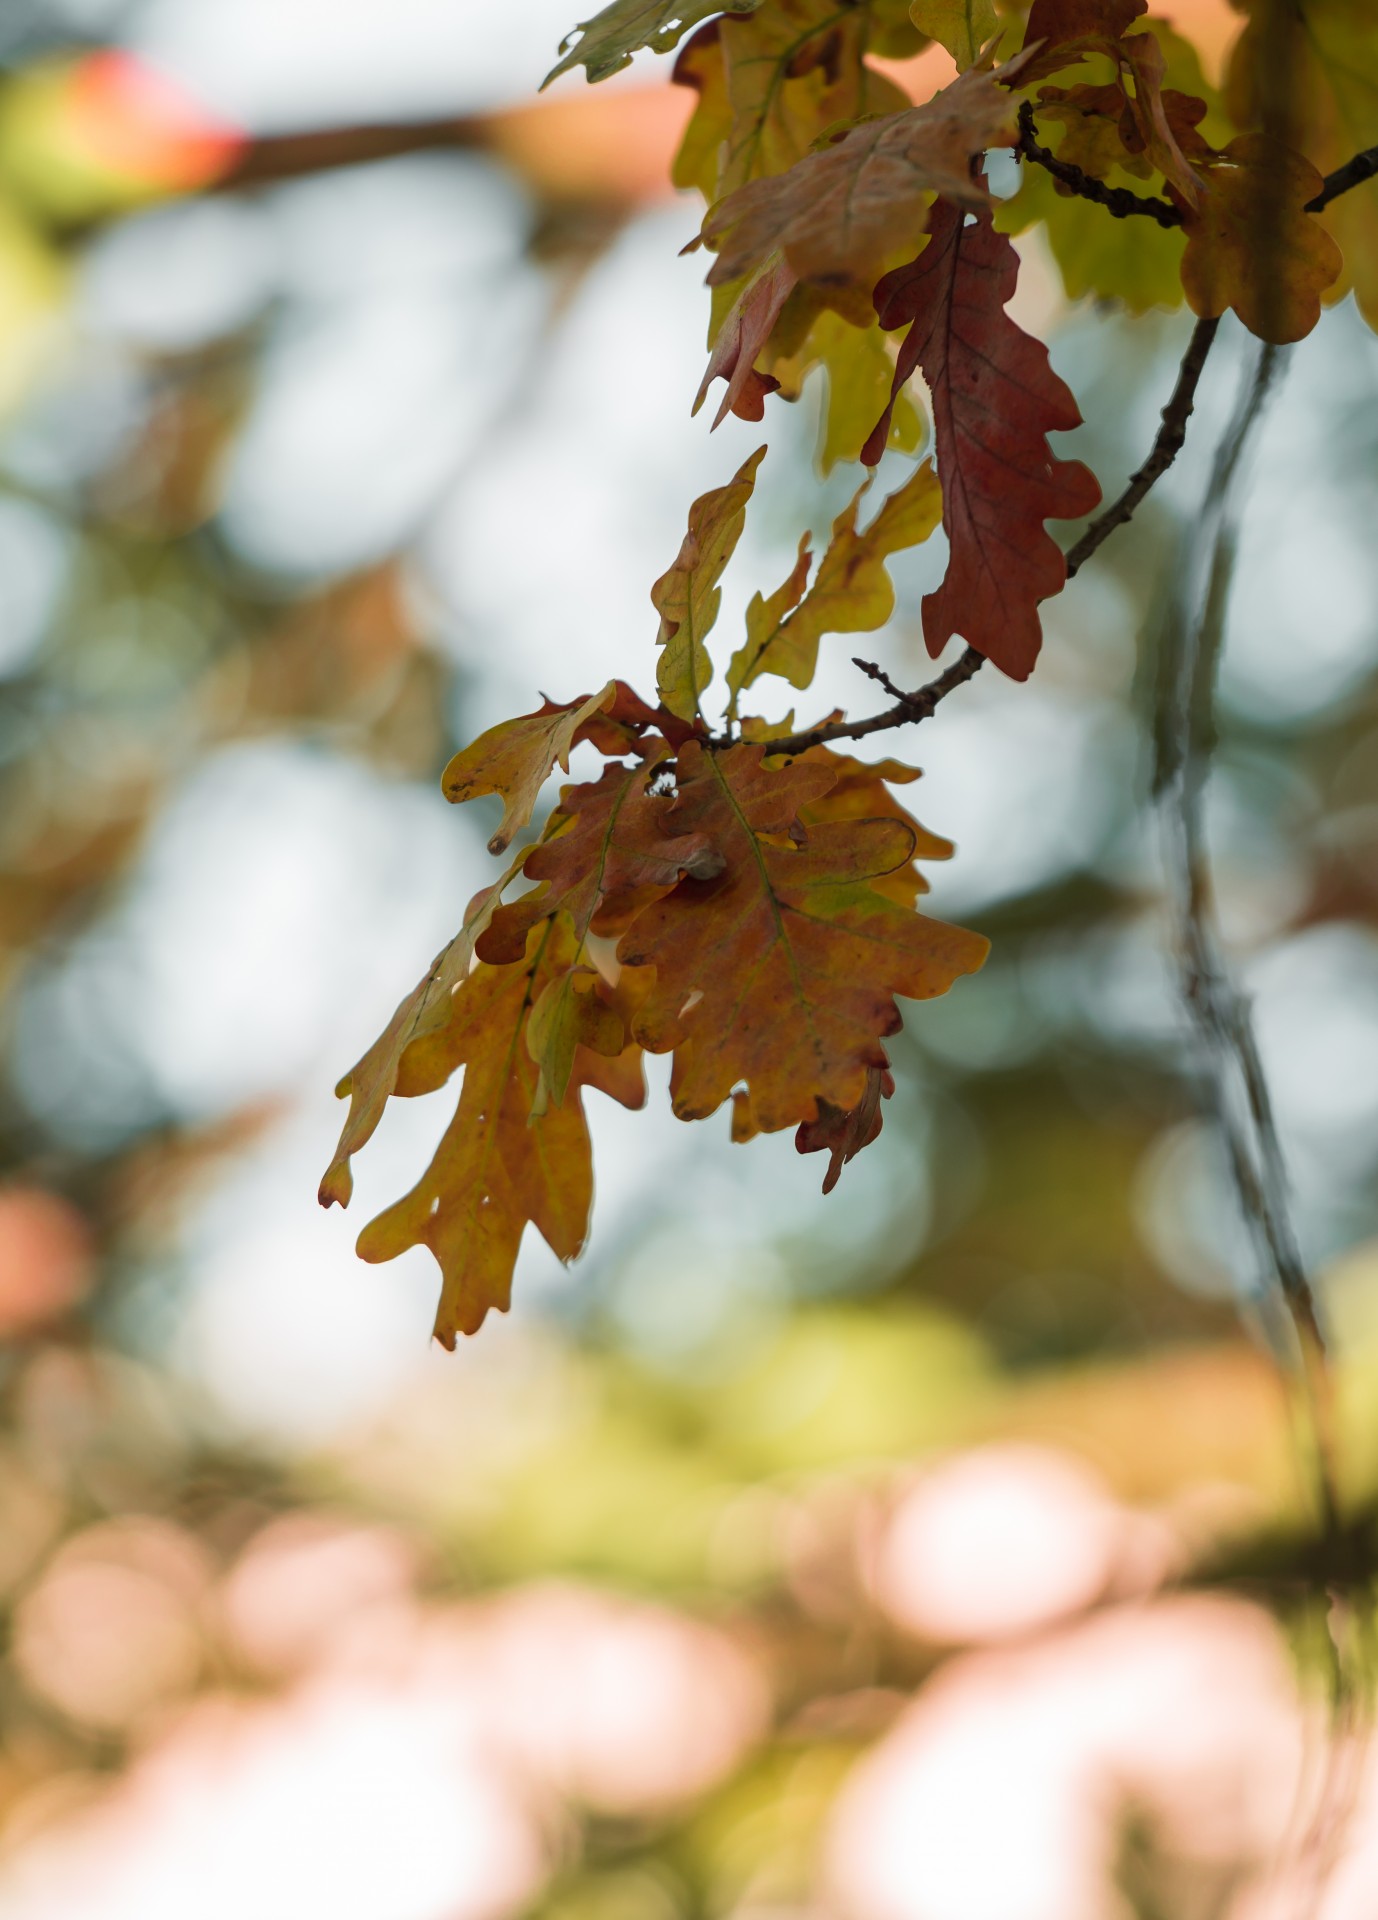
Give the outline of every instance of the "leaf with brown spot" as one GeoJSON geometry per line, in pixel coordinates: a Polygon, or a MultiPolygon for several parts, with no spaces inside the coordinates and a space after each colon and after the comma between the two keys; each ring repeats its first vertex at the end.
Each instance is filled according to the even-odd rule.
{"type": "Polygon", "coordinates": [[[1339,278],[1343,263],[1338,246],[1305,205],[1321,189],[1322,177],[1306,158],[1279,146],[1266,135],[1251,132],[1234,139],[1205,174],[1205,192],[1196,211],[1183,208],[1187,242],[1182,264],[1182,280],[1189,304],[1200,317],[1214,317],[1231,307],[1254,334],[1277,345],[1295,342],[1309,333],[1319,320],[1323,295],[1339,278]]]}
{"type": "Polygon", "coordinates": [[[600,711],[613,705],[618,684],[610,681],[599,693],[585,699],[561,705],[546,701],[540,709],[489,729],[451,759],[441,779],[446,798],[456,803],[491,794],[503,796],[504,810],[500,826],[487,845],[493,854],[504,852],[515,834],[529,823],[543,784],[557,764],[567,772],[569,754],[583,727],[600,711]]]}
{"type": "MultiPolygon", "coordinates": [[[[945,581],[923,601],[923,631],[930,654],[937,658],[955,632],[1014,679],[1030,674],[1042,642],[1037,605],[1065,585],[1066,560],[1043,526],[1048,518],[1071,519],[1090,513],[1101,498],[1099,484],[1083,463],[1054,458],[1046,435],[1079,426],[1081,415],[1067,386],[1052,372],[1045,347],[1020,329],[1004,310],[1017,284],[1018,255],[985,213],[968,225],[960,208],[942,204],[934,214],[930,244],[914,263],[887,276],[876,288],[877,312],[886,328],[910,327],[898,358],[894,391],[921,368],[932,398],[937,459],[950,552],[945,581]]],[[[878,424],[865,457],[878,457],[888,428],[888,412],[878,424]]]]}
{"type": "Polygon", "coordinates": [[[534,1224],[561,1261],[574,1259],[585,1239],[592,1196],[591,1149],[580,1093],[584,1085],[599,1084],[632,1107],[643,1103],[639,1066],[607,1061],[577,1047],[565,1101],[532,1119],[540,1075],[526,1043],[531,1010],[550,982],[567,973],[575,958],[573,935],[557,921],[533,932],[525,960],[509,967],[479,967],[458,990],[448,1026],[407,1050],[395,1091],[404,1096],[433,1092],[461,1065],[464,1073],[457,1109],[423,1177],[411,1191],[371,1222],[359,1237],[358,1254],[370,1262],[388,1261],[416,1245],[428,1246],[442,1269],[442,1286],[434,1337],[452,1349],[458,1333],[475,1333],[490,1309],[507,1310],[516,1255],[527,1223],[534,1224]]]}
{"type": "Polygon", "coordinates": [[[899,819],[845,820],[802,829],[801,811],[830,791],[836,780],[830,765],[798,761],[777,769],[766,764],[767,748],[743,743],[713,754],[692,741],[678,755],[679,791],[670,817],[680,831],[705,833],[725,856],[725,870],[712,881],[687,880],[638,916],[619,944],[618,958],[629,967],[655,966],[655,981],[634,1020],[634,1036],[651,1051],[674,1050],[672,1093],[675,1112],[684,1119],[704,1117],[745,1084],[755,1124],[764,1132],[817,1119],[820,1099],[847,1110],[862,1097],[868,1068],[885,1063],[881,1040],[901,1025],[895,995],[928,999],[983,963],[988,944],[978,936],[918,916],[881,894],[871,882],[906,866],[914,853],[914,833],[899,819]]]}
{"type": "Polygon", "coordinates": [[[720,581],[744,527],[746,510],[766,448],[762,446],[749,456],[731,482],[697,498],[690,509],[688,528],[675,562],[653,585],[650,599],[662,617],[656,643],[661,650],[656,676],[663,702],[670,711],[685,720],[693,720],[700,711],[702,694],[712,677],[712,663],[703,640],[717,619],[721,598],[720,581]]]}
{"type": "Polygon", "coordinates": [[[747,610],[747,643],[733,656],[726,679],[734,699],[763,674],[777,675],[798,689],[807,688],[816,674],[819,643],[824,634],[874,631],[886,624],[895,608],[894,588],[884,563],[889,556],[925,541],[941,521],[942,494],[930,461],[923,462],[884,503],[869,525],[859,533],[856,526],[861,502],[871,483],[869,477],[834,521],[830,543],[822,558],[813,584],[797,607],[789,603],[804,560],[804,549],[787,583],[767,601],[757,594],[747,610]]]}

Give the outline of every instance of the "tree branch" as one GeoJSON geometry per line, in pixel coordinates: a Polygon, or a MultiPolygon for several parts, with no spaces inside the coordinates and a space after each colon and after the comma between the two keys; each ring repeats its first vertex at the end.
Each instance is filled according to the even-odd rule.
{"type": "MultiPolygon", "coordinates": [[[[1117,527],[1127,523],[1153,485],[1166,473],[1183,446],[1200,378],[1220,324],[1218,318],[1197,321],[1182,362],[1175,387],[1162,415],[1162,422],[1147,460],[1132,477],[1124,492],[1088,526],[1067,555],[1067,579],[1071,578],[1117,527]]],[[[771,743],[771,753],[802,753],[811,747],[837,740],[854,739],[928,719],[947,695],[973,678],[984,663],[984,657],[969,646],[952,666],[923,687],[909,693],[901,692],[877,666],[859,659],[854,663],[896,697],[894,706],[859,722],[831,721],[771,743]]]]}
{"type": "Polygon", "coordinates": [[[1215,686],[1234,558],[1237,487],[1245,455],[1283,358],[1280,349],[1267,345],[1261,352],[1220,443],[1205,494],[1174,576],[1176,587],[1164,636],[1154,784],[1163,813],[1181,996],[1204,1060],[1206,1100],[1226,1149],[1236,1195],[1264,1287],[1255,1297],[1282,1299],[1296,1334],[1315,1435],[1317,1485],[1324,1539],[1338,1551],[1342,1528],[1333,1457],[1332,1416],[1321,1319],[1291,1217],[1285,1165],[1248,1002],[1231,980],[1221,956],[1204,822],[1204,798],[1215,740],[1215,686]]]}
{"type": "Polygon", "coordinates": [[[1378,145],[1357,154],[1349,161],[1326,177],[1321,192],[1307,203],[1304,210],[1313,213],[1322,211],[1331,201],[1355,187],[1378,175],[1378,145]]]}
{"type": "Polygon", "coordinates": [[[1063,161],[1038,142],[1033,105],[1027,100],[1020,105],[1018,116],[1020,135],[1015,150],[1047,171],[1076,195],[1102,206],[1116,218],[1142,216],[1154,219],[1162,228],[1174,228],[1184,223],[1182,211],[1169,200],[1141,196],[1125,188],[1113,188],[1074,165],[1063,161]]]}

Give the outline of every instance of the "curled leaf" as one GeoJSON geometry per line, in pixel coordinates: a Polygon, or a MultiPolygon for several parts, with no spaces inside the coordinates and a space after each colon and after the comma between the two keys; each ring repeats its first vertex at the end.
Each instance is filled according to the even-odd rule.
{"type": "Polygon", "coordinates": [[[505,851],[516,833],[530,822],[541,788],[556,764],[568,772],[568,756],[583,727],[600,711],[613,705],[619,684],[611,681],[596,695],[563,705],[547,702],[536,712],[496,725],[452,758],[442,775],[442,790],[453,803],[495,793],[503,796],[504,810],[500,826],[487,845],[494,855],[505,851]]]}
{"type": "Polygon", "coordinates": [[[801,1123],[796,1134],[796,1149],[800,1154],[826,1150],[831,1157],[821,1186],[825,1196],[835,1188],[845,1164],[877,1138],[883,1127],[882,1100],[893,1096],[895,1082],[888,1066],[868,1067],[863,1095],[855,1106],[845,1111],[820,1100],[818,1118],[801,1123]]]}

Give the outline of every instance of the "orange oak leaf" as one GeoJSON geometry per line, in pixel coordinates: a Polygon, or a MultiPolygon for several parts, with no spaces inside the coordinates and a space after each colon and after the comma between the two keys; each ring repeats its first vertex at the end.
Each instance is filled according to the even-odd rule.
{"type": "Polygon", "coordinates": [[[728,384],[712,426],[716,429],[730,411],[752,422],[764,418],[764,398],[781,385],[775,376],[757,371],[754,363],[768,342],[787,299],[797,284],[797,275],[782,257],[772,257],[746,286],[722,322],[691,412],[698,413],[714,380],[722,377],[728,384]]]}
{"type": "Polygon", "coordinates": [[[452,803],[494,793],[503,796],[504,810],[500,826],[488,843],[490,853],[505,852],[515,833],[529,823],[541,788],[556,764],[568,772],[568,756],[582,729],[599,711],[614,704],[617,683],[609,682],[599,693],[585,699],[561,705],[547,701],[536,712],[496,725],[452,758],[442,775],[442,790],[452,803]]]}
{"type": "Polygon", "coordinates": [[[804,763],[814,762],[827,766],[834,776],[834,786],[824,795],[800,808],[800,819],[806,828],[837,821],[891,818],[902,822],[914,837],[912,860],[870,883],[878,891],[912,909],[920,893],[928,891],[928,885],[917,865],[918,860],[948,860],[954,853],[953,843],[925,829],[891,792],[891,786],[909,784],[921,778],[920,771],[892,759],[870,763],[822,747],[816,747],[801,757],[804,763]]]}
{"type": "Polygon", "coordinates": [[[1322,296],[1339,277],[1344,263],[1339,247],[1305,205],[1321,190],[1322,176],[1308,160],[1263,133],[1247,133],[1232,140],[1205,173],[1205,191],[1197,210],[1183,209],[1187,243],[1180,271],[1189,306],[1201,317],[1214,317],[1231,307],[1254,334],[1277,345],[1295,342],[1310,332],[1320,317],[1322,296]]]}
{"type": "Polygon", "coordinates": [[[895,1081],[886,1065],[868,1067],[863,1095],[853,1108],[843,1111],[820,1099],[817,1120],[801,1123],[796,1134],[796,1148],[801,1154],[824,1150],[831,1156],[821,1189],[825,1195],[834,1190],[845,1164],[879,1136],[883,1125],[882,1100],[893,1096],[895,1081]]]}
{"type": "Polygon", "coordinates": [[[523,872],[538,885],[529,893],[497,909],[475,943],[480,960],[506,965],[522,957],[531,928],[558,911],[568,915],[581,945],[589,933],[621,932],[637,909],[672,889],[684,875],[708,879],[723,869],[723,858],[704,833],[677,834],[668,821],[673,796],[651,790],[659,769],[653,763],[635,768],[610,765],[596,782],[563,788],[552,832],[525,856],[523,872]]]}
{"type": "Polygon", "coordinates": [[[970,158],[991,146],[1013,144],[1012,103],[1005,84],[1018,76],[1018,61],[994,72],[972,68],[924,104],[853,127],[833,144],[804,156],[784,173],[749,182],[721,200],[706,217],[700,237],[718,253],[707,279],[715,287],[757,270],[777,249],[800,279],[835,288],[851,285],[869,288],[888,260],[920,243],[935,192],[973,210],[989,203],[986,188],[971,178],[970,158]]]}
{"type": "MultiPolygon", "coordinates": [[[[1018,257],[1007,236],[997,233],[987,212],[967,224],[961,208],[944,203],[934,212],[930,243],[915,262],[886,276],[876,288],[876,310],[887,329],[910,325],[898,359],[891,402],[917,367],[931,392],[938,466],[950,552],[945,580],[922,604],[923,628],[928,651],[936,658],[956,632],[1010,676],[1022,680],[1032,671],[1041,643],[1038,603],[1061,590],[1067,576],[1063,554],[1044,528],[1045,519],[1075,519],[1092,511],[1101,497],[1099,485],[1083,463],[1054,458],[1046,435],[1078,426],[1082,418],[1070,390],[1052,371],[1045,346],[1022,331],[1003,311],[1017,284],[1018,257]]],[[[862,454],[869,463],[879,459],[890,426],[888,407],[862,454]]]]}
{"type": "Polygon", "coordinates": [[[573,1260],[584,1244],[592,1198],[591,1149],[580,1093],[585,1086],[598,1086],[631,1107],[642,1105],[644,1089],[637,1057],[609,1060],[576,1046],[566,1100],[533,1117],[541,1073],[527,1045],[530,1013],[549,983],[567,973],[575,961],[574,935],[554,920],[532,933],[526,958],[514,966],[476,968],[455,995],[452,1017],[444,1029],[412,1045],[403,1056],[395,1090],[403,1097],[435,1091],[460,1065],[465,1069],[457,1109],[427,1170],[414,1188],[370,1223],[359,1236],[358,1253],[369,1262],[389,1261],[417,1244],[430,1248],[442,1271],[442,1289],[433,1332],[442,1345],[453,1349],[458,1333],[475,1333],[490,1309],[507,1310],[516,1255],[527,1223],[534,1224],[561,1261],[573,1260]]]}
{"type": "Polygon", "coordinates": [[[871,483],[870,476],[834,521],[832,535],[811,588],[798,603],[791,598],[805,560],[804,548],[789,579],[768,601],[757,593],[747,609],[747,641],[729,663],[727,681],[733,700],[763,674],[776,674],[798,689],[806,688],[815,677],[820,639],[827,633],[871,632],[885,625],[895,608],[894,589],[885,565],[887,557],[925,541],[941,521],[942,493],[931,462],[925,461],[886,499],[868,526],[858,533],[857,521],[862,499],[871,483]]]}
{"type": "Polygon", "coordinates": [[[744,1083],[754,1125],[764,1132],[818,1119],[820,1099],[847,1110],[862,1097],[868,1068],[885,1063],[880,1041],[902,1024],[894,996],[928,999],[983,962],[988,944],[978,936],[908,912],[870,883],[907,865],[914,853],[914,834],[900,819],[844,820],[804,828],[800,811],[830,792],[836,776],[825,762],[767,766],[768,748],[744,743],[713,753],[692,741],[678,755],[678,793],[670,816],[680,832],[705,832],[726,858],[724,872],[709,881],[688,880],[639,915],[619,944],[618,957],[629,969],[655,966],[655,979],[633,1019],[633,1035],[651,1051],[674,1051],[671,1085],[674,1110],[682,1119],[704,1118],[744,1083]]]}
{"type": "Polygon", "coordinates": [[[396,1087],[402,1057],[408,1048],[446,1026],[452,1014],[454,993],[468,974],[476,945],[498,908],[503,889],[519,870],[523,856],[517,857],[496,883],[480,892],[470,904],[460,931],[435,959],[424,978],[398,1006],[383,1033],[336,1086],[337,1098],[349,1097],[350,1106],[333,1159],[320,1184],[318,1196],[321,1206],[348,1206],[353,1188],[350,1158],[368,1144],[396,1087]]]}
{"type": "Polygon", "coordinates": [[[716,621],[721,599],[720,581],[743,530],[747,505],[754,489],[756,473],[767,449],[764,445],[747,458],[731,482],[699,497],[691,506],[687,531],[674,564],[653,584],[650,600],[662,617],[656,643],[661,651],[656,673],[663,704],[682,719],[693,720],[699,712],[702,695],[712,677],[712,663],[703,640],[716,621]]]}

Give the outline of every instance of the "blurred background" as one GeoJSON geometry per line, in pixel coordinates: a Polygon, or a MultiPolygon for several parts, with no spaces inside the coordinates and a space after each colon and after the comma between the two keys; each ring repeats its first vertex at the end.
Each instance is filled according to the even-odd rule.
{"type": "MultiPolygon", "coordinates": [[[[663,184],[690,100],[648,59],[596,91],[571,76],[536,101],[571,0],[5,0],[0,25],[0,1599],[0,1912],[6,1920],[501,1920],[1260,1920],[1303,1912],[1368,1920],[1378,1903],[1378,1770],[1327,1694],[1327,1602],[1316,1590],[1306,1439],[1255,1324],[1255,1283],[1176,1008],[1149,787],[1147,645],[1247,354],[1230,321],[1204,383],[1194,445],[1138,518],[1047,611],[1045,657],[1028,688],[985,674],[907,744],[925,770],[917,811],[959,851],[932,875],[932,909],[992,936],[986,971],[908,1019],[886,1131],[826,1202],[787,1134],[731,1149],[726,1118],[679,1126],[655,1061],[647,1115],[591,1101],[599,1191],[591,1249],[571,1272],[528,1243],[512,1312],[452,1358],[427,1344],[438,1277],[424,1253],[379,1270],[354,1260],[354,1233],[421,1172],[454,1095],[400,1104],[363,1158],[349,1217],[314,1202],[341,1116],[331,1093],[488,879],[489,804],[447,809],[436,776],[454,747],[503,716],[654,671],[649,584],[675,556],[689,502],[769,437],[754,517],[728,577],[721,636],[852,492],[855,471],[816,472],[821,375],[757,427],[689,418],[707,319],[694,201],[663,184]]],[[[1336,1334],[1343,1488],[1362,1528],[1378,1488],[1378,344],[1347,301],[1298,349],[1263,431],[1239,541],[1210,815],[1226,934],[1256,1008],[1306,1243],[1336,1334]]],[[[1189,323],[1071,304],[1039,228],[1025,235],[1016,317],[1046,335],[1089,420],[1077,447],[1113,493],[1147,450],[1189,323]]],[[[905,685],[925,677],[917,602],[943,570],[942,537],[896,563],[901,608],[873,650],[905,685]]],[[[1218,72],[1238,16],[1184,0],[1170,10],[1218,72]]],[[[868,689],[835,641],[815,701],[869,711],[868,689]]],[[[930,53],[906,77],[919,98],[952,72],[930,53]]]]}

